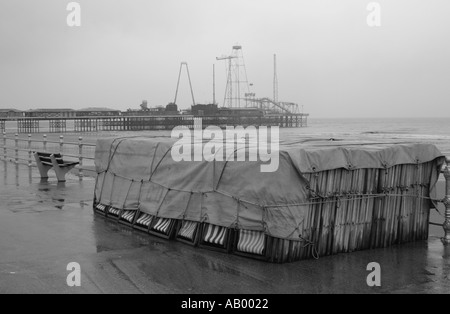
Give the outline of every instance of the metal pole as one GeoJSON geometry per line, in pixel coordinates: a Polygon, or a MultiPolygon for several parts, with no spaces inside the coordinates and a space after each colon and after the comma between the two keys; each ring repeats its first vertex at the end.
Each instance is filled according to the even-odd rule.
{"type": "Polygon", "coordinates": [[[193,105],[195,105],[195,102],[193,90],[190,77],[189,71],[187,63],[184,64],[186,64],[186,68],[189,81],[191,94],[192,96],[193,105]]]}
{"type": "Polygon", "coordinates": [[[32,160],[31,157],[32,159],[31,145],[32,141],[31,143],[31,134],[28,134],[28,158],[29,156],[28,161],[28,165],[30,168],[32,164],[32,160]]]}
{"type": "Polygon", "coordinates": [[[274,102],[278,102],[278,87],[277,70],[277,65],[276,54],[274,54],[274,70],[273,87],[273,96],[274,102]]]}
{"type": "Polygon", "coordinates": [[[213,104],[217,103],[216,102],[215,91],[215,66],[213,63],[213,104]]]}
{"type": "Polygon", "coordinates": [[[60,135],[60,145],[59,143],[60,147],[60,153],[63,153],[64,136],[62,135],[60,135]]]}
{"type": "Polygon", "coordinates": [[[443,200],[443,202],[445,206],[445,221],[443,225],[444,232],[445,234],[443,238],[442,237],[442,242],[446,245],[450,245],[450,159],[448,156],[446,159],[446,165],[445,165],[443,173],[445,178],[446,184],[446,194],[443,200]]]}
{"type": "Polygon", "coordinates": [[[83,173],[82,166],[83,164],[83,142],[82,144],[83,138],[81,137],[79,137],[79,176],[81,180],[83,176],[83,173]]]}
{"type": "Polygon", "coordinates": [[[47,152],[47,136],[45,133],[43,136],[43,148],[44,152],[47,152]]]}
{"type": "Polygon", "coordinates": [[[229,81],[230,79],[229,88],[229,92],[230,106],[232,109],[233,105],[233,90],[232,73],[232,66],[231,59],[229,59],[229,81]]]}
{"type": "Polygon", "coordinates": [[[18,156],[19,158],[18,153],[19,155],[18,146],[18,133],[16,133],[15,136],[15,163],[18,164],[18,156]]]}
{"type": "Polygon", "coordinates": [[[181,74],[183,63],[181,63],[180,66],[179,74],[177,84],[175,96],[174,100],[174,104],[176,104],[177,96],[179,85],[181,74]]]}
{"type": "Polygon", "coordinates": [[[3,132],[3,139],[4,153],[4,157],[5,161],[7,157],[7,149],[6,147],[7,143],[6,132],[3,132]]]}
{"type": "MultiPolygon", "coordinates": [[[[240,87],[240,66],[239,57],[238,57],[236,65],[235,76],[236,74],[236,80],[237,98],[237,108],[238,108],[242,107],[240,105],[241,94],[239,93],[241,92],[240,87]]],[[[238,52],[235,53],[238,54],[238,52]]]]}

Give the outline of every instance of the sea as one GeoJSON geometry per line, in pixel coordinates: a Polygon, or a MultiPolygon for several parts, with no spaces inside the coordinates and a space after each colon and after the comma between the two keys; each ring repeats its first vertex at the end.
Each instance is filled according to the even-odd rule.
{"type": "Polygon", "coordinates": [[[342,139],[361,139],[361,141],[368,140],[394,140],[411,142],[430,143],[435,144],[443,154],[450,156],[450,119],[446,118],[326,118],[322,119],[310,118],[308,121],[308,126],[304,128],[286,129],[280,129],[280,138],[295,136],[342,139]]]}
{"type": "Polygon", "coordinates": [[[301,130],[301,133],[310,135],[327,136],[342,138],[358,136],[362,138],[390,139],[395,140],[395,139],[412,141],[429,142],[435,143],[444,152],[450,152],[450,120],[445,118],[357,118],[348,119],[336,118],[337,119],[329,118],[327,119],[310,119],[307,128],[301,130]]]}

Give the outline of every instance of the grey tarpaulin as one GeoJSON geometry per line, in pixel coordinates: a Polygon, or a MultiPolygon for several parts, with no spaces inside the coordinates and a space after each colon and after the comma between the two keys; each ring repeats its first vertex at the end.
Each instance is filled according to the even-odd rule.
{"type": "Polygon", "coordinates": [[[305,212],[311,197],[309,183],[302,174],[341,168],[351,170],[363,168],[387,168],[401,164],[413,164],[436,160],[436,170],[430,179],[430,186],[433,192],[439,173],[439,168],[444,161],[443,154],[432,144],[399,143],[370,143],[334,141],[301,141],[281,143],[279,153],[279,169],[271,173],[260,172],[260,161],[213,161],[184,161],[176,162],[172,159],[170,151],[176,140],[168,138],[128,137],[129,138],[99,139],[97,143],[95,161],[98,176],[95,194],[98,202],[127,210],[140,210],[146,213],[160,217],[205,222],[221,226],[264,231],[269,235],[281,238],[298,239],[305,212]]]}

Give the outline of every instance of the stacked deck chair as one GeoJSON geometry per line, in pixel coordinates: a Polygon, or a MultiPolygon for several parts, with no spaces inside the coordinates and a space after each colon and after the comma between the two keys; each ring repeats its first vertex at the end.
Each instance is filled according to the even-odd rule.
{"type": "Polygon", "coordinates": [[[267,238],[264,232],[260,231],[246,230],[239,230],[235,233],[235,237],[234,250],[235,254],[248,257],[259,259],[267,259],[266,253],[267,251],[266,247],[267,245],[267,238]]]}
{"type": "Polygon", "coordinates": [[[148,232],[150,228],[150,226],[153,220],[153,216],[152,215],[141,212],[138,212],[137,218],[134,224],[134,228],[145,232],[148,232]]]}
{"type": "Polygon", "coordinates": [[[129,210],[124,209],[120,216],[119,222],[122,224],[129,226],[132,226],[134,222],[137,212],[137,210],[132,209],[134,210],[127,209],[129,210]]]}
{"type": "Polygon", "coordinates": [[[436,191],[435,186],[445,158],[433,144],[385,142],[298,139],[294,142],[285,141],[267,157],[237,161],[239,156],[249,157],[258,145],[250,141],[234,150],[217,150],[214,159],[196,161],[194,153],[220,143],[213,140],[203,141],[191,137],[191,149],[186,149],[187,138],[182,143],[173,139],[153,137],[126,137],[114,139],[98,139],[95,160],[97,175],[94,197],[94,212],[153,236],[174,240],[198,247],[276,263],[290,262],[330,255],[382,247],[427,239],[430,209],[435,208],[436,191]]]}
{"type": "Polygon", "coordinates": [[[108,206],[103,204],[97,203],[97,205],[95,201],[94,202],[94,212],[99,215],[106,216],[106,214],[108,210],[108,206]]]}
{"type": "Polygon", "coordinates": [[[200,241],[200,246],[206,248],[213,250],[225,252],[229,252],[231,249],[230,244],[232,237],[232,229],[211,224],[204,224],[202,229],[202,233],[200,241]]]}
{"type": "Polygon", "coordinates": [[[158,217],[156,218],[155,218],[150,228],[149,233],[156,236],[168,239],[170,239],[174,236],[175,226],[177,222],[176,220],[166,218],[158,217]]]}
{"type": "Polygon", "coordinates": [[[108,207],[107,216],[106,214],[107,218],[108,218],[112,220],[118,220],[121,212],[122,212],[122,209],[111,206],[108,207]]]}
{"type": "Polygon", "coordinates": [[[176,238],[178,241],[186,243],[195,246],[198,244],[199,234],[199,229],[201,228],[201,224],[199,222],[184,220],[185,221],[180,221],[178,225],[178,229],[176,234],[176,238]]]}

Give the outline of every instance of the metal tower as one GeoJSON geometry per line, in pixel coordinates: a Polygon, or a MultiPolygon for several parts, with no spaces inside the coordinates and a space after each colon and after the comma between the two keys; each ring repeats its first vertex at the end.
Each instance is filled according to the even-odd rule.
{"type": "Polygon", "coordinates": [[[184,64],[186,67],[186,69],[188,77],[190,88],[192,99],[193,105],[195,105],[194,93],[193,92],[190,76],[187,62],[181,62],[179,73],[176,90],[174,101],[173,103],[176,104],[177,97],[179,86],[181,74],[183,66],[184,64]]]}
{"type": "Polygon", "coordinates": [[[217,57],[216,60],[228,60],[227,77],[227,81],[225,93],[223,106],[233,108],[247,107],[246,94],[250,93],[249,87],[242,49],[241,45],[235,45],[232,50],[232,54],[229,56],[217,57]]]}
{"type": "Polygon", "coordinates": [[[216,104],[216,100],[215,85],[215,64],[213,64],[213,104],[216,104]]]}

